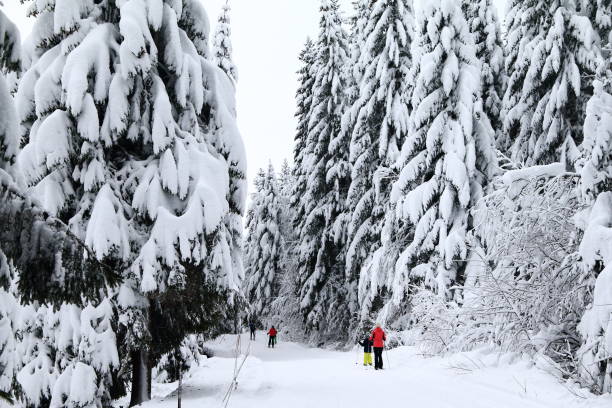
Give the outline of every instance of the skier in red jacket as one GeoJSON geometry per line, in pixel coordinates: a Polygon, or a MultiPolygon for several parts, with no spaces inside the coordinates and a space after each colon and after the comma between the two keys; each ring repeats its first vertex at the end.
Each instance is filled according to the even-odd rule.
{"type": "Polygon", "coordinates": [[[376,370],[383,369],[383,360],[382,356],[384,345],[384,341],[386,341],[386,336],[380,324],[376,324],[376,326],[371,335],[369,339],[373,341],[374,355],[374,364],[376,370]]]}
{"type": "Polygon", "coordinates": [[[276,343],[276,337],[278,332],[277,331],[273,325],[268,332],[269,337],[268,348],[272,347],[273,349],[276,343]]]}

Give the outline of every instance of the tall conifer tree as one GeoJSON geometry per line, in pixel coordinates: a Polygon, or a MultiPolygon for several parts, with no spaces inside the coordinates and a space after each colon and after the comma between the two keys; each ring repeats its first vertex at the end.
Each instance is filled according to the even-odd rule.
{"type": "Polygon", "coordinates": [[[266,172],[260,171],[255,182],[257,191],[252,196],[251,207],[248,212],[247,219],[248,238],[246,243],[245,264],[246,277],[245,281],[247,295],[253,311],[258,318],[270,316],[270,304],[278,296],[282,277],[285,246],[285,241],[281,231],[283,209],[281,199],[282,199],[275,172],[270,163],[266,172]]]}
{"type": "Polygon", "coordinates": [[[348,242],[346,258],[346,272],[349,282],[360,282],[360,303],[369,304],[372,296],[378,295],[378,279],[384,268],[380,263],[380,257],[374,256],[381,244],[381,235],[385,214],[388,210],[390,181],[393,176],[391,169],[398,157],[401,146],[408,134],[409,113],[411,109],[408,97],[412,91],[413,82],[411,72],[413,61],[411,50],[414,33],[414,18],[411,0],[378,0],[364,6],[365,22],[355,76],[359,83],[358,97],[345,116],[345,130],[351,133],[350,157],[352,168],[351,184],[348,195],[349,220],[348,227],[348,242]],[[366,290],[370,295],[364,295],[366,290]]]}
{"type": "Polygon", "coordinates": [[[473,38],[458,3],[453,0],[437,0],[424,6],[419,19],[416,53],[419,60],[416,70],[416,81],[412,99],[411,132],[403,146],[400,159],[401,171],[398,181],[394,183],[391,198],[400,229],[391,235],[409,243],[402,251],[396,264],[394,276],[389,283],[396,304],[404,299],[410,282],[420,281],[446,299],[455,298],[455,291],[450,288],[456,282],[461,282],[463,263],[458,261],[467,257],[466,235],[469,228],[469,209],[487,179],[481,175],[488,167],[493,156],[491,130],[488,121],[474,120],[481,115],[481,108],[479,64],[474,51],[473,38]],[[481,133],[476,129],[484,125],[490,132],[481,133]]]}
{"type": "Polygon", "coordinates": [[[314,77],[311,108],[308,117],[308,133],[306,138],[305,155],[301,159],[301,165],[307,180],[306,189],[302,197],[303,213],[298,212],[299,243],[298,248],[301,308],[307,325],[313,336],[344,336],[347,330],[348,318],[342,268],[344,236],[341,216],[345,211],[345,201],[349,183],[348,144],[340,131],[344,87],[343,72],[347,59],[347,36],[343,28],[337,0],[322,0],[321,7],[320,33],[317,42],[317,56],[313,67],[314,77]]]}

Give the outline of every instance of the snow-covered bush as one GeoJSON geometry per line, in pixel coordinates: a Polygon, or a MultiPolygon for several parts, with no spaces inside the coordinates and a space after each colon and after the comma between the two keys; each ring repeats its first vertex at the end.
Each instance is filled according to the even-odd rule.
{"type": "Polygon", "coordinates": [[[474,212],[475,226],[470,242],[473,249],[467,267],[461,309],[452,313],[458,313],[457,332],[449,346],[450,350],[464,350],[483,345],[490,345],[506,350],[545,354],[558,363],[565,376],[575,375],[579,367],[575,359],[580,342],[577,327],[582,314],[590,300],[589,279],[578,264],[580,235],[572,219],[581,208],[576,192],[578,175],[564,171],[561,164],[510,171],[503,176],[504,184],[485,197],[474,212]]]}
{"type": "Polygon", "coordinates": [[[165,383],[177,381],[179,376],[183,376],[193,367],[197,367],[205,358],[209,357],[207,351],[204,347],[205,340],[202,335],[195,335],[193,334],[186,337],[182,342],[178,348],[167,353],[162,356],[153,371],[153,377],[157,383],[165,383]]]}

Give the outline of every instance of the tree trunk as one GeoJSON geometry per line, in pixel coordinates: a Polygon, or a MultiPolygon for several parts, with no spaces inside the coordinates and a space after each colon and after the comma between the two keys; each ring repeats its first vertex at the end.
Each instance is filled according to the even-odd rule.
{"type": "Polygon", "coordinates": [[[178,387],[177,396],[178,394],[177,408],[181,408],[182,381],[182,370],[179,370],[178,387]]]}
{"type": "Polygon", "coordinates": [[[151,399],[151,368],[149,360],[149,352],[143,348],[139,350],[131,352],[132,370],[132,387],[131,392],[130,407],[138,405],[151,399]]]}

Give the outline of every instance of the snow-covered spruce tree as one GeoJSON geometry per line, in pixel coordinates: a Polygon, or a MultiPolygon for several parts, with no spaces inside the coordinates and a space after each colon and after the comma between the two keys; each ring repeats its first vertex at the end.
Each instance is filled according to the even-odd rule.
{"type": "Polygon", "coordinates": [[[281,198],[275,172],[270,162],[266,172],[260,171],[255,182],[257,191],[252,195],[251,207],[247,214],[247,224],[248,236],[245,251],[245,274],[246,292],[252,311],[258,319],[266,320],[270,315],[270,305],[278,295],[283,272],[283,265],[285,245],[281,230],[283,208],[281,202],[281,198]]]}
{"type": "Polygon", "coordinates": [[[20,394],[26,406],[37,407],[62,407],[111,406],[110,381],[111,369],[119,364],[114,332],[111,324],[114,314],[109,300],[105,299],[98,307],[88,306],[83,309],[75,305],[63,304],[56,310],[45,306],[26,305],[20,308],[19,314],[21,323],[18,328],[18,348],[20,370],[17,376],[20,387],[20,394]]]}
{"type": "Polygon", "coordinates": [[[349,220],[348,227],[348,243],[346,257],[346,272],[349,282],[359,282],[359,303],[369,305],[379,291],[379,273],[384,273],[383,268],[372,259],[381,242],[381,232],[385,215],[388,209],[391,173],[389,169],[398,158],[399,150],[408,134],[408,123],[410,108],[408,97],[412,92],[411,70],[413,61],[411,50],[414,33],[414,17],[411,0],[377,0],[370,4],[364,29],[358,65],[362,71],[359,86],[358,98],[350,108],[348,125],[345,115],[345,130],[350,133],[351,184],[348,195],[349,220]]]}
{"type": "MultiPolygon", "coordinates": [[[[0,236],[0,323],[2,335],[0,341],[0,394],[12,391],[23,398],[28,405],[42,406],[41,401],[48,403],[56,375],[50,347],[54,346],[51,336],[44,341],[42,328],[36,329],[33,325],[23,326],[27,320],[24,316],[28,309],[18,305],[13,292],[17,290],[16,286],[7,291],[12,275],[13,266],[22,272],[18,279],[22,301],[59,302],[64,299],[81,301],[83,297],[98,297],[97,288],[104,284],[104,270],[100,269],[98,264],[90,262],[94,257],[92,253],[84,263],[82,257],[87,247],[59,220],[52,217],[25,194],[21,186],[19,174],[14,165],[18,147],[17,116],[2,73],[0,75],[0,223],[3,227],[0,236]],[[26,329],[37,330],[39,337],[31,352],[22,351],[15,353],[16,337],[22,341],[30,337],[22,335],[26,329]],[[85,285],[98,282],[89,288],[85,285]],[[40,280],[47,282],[41,285],[40,280]]],[[[0,71],[7,72],[20,68],[19,55],[16,48],[19,43],[17,31],[0,11],[0,71]]],[[[39,322],[54,314],[49,308],[41,307],[39,322]]]]}
{"type": "Polygon", "coordinates": [[[321,5],[320,33],[317,42],[317,56],[313,69],[315,77],[312,93],[312,104],[308,117],[308,132],[305,145],[306,152],[301,161],[302,170],[306,176],[306,189],[300,198],[304,211],[296,213],[298,233],[298,274],[300,278],[300,289],[301,309],[312,340],[334,337],[338,340],[346,335],[349,321],[347,300],[344,292],[343,253],[344,240],[342,216],[345,212],[345,202],[350,180],[348,160],[348,142],[340,132],[340,125],[344,86],[342,73],[347,59],[347,38],[343,27],[337,0],[322,0],[321,5]]]}
{"type": "Polygon", "coordinates": [[[278,175],[279,201],[281,208],[281,222],[280,227],[282,235],[286,245],[284,253],[285,258],[283,262],[286,265],[289,260],[291,249],[295,234],[292,225],[294,218],[290,204],[293,189],[295,185],[295,181],[292,167],[286,158],[282,164],[281,169],[278,175]]]}
{"type": "MultiPolygon", "coordinates": [[[[6,84],[3,72],[18,67],[19,63],[19,34],[17,29],[0,10],[0,185],[12,183],[16,174],[14,167],[16,153],[18,148],[17,131],[17,116],[14,108],[13,101],[6,84]]],[[[14,388],[15,362],[15,341],[17,301],[9,291],[9,287],[13,278],[13,270],[12,263],[3,250],[4,243],[0,240],[0,401],[4,398],[11,401],[14,388]]],[[[7,200],[5,194],[0,193],[0,199],[7,200]]]]}
{"type": "Polygon", "coordinates": [[[227,315],[242,279],[241,243],[245,164],[243,143],[236,126],[234,84],[209,56],[208,44],[209,26],[205,10],[197,0],[167,1],[147,3],[137,0],[121,2],[119,28],[123,40],[120,45],[121,75],[117,83],[118,101],[115,115],[125,135],[128,159],[116,174],[122,181],[122,192],[134,211],[132,221],[138,242],[142,243],[119,294],[119,304],[126,333],[126,350],[132,358],[132,387],[131,406],[151,398],[151,368],[160,356],[177,348],[187,334],[207,331],[227,315]]]}
{"type": "Polygon", "coordinates": [[[606,47],[608,50],[604,53],[608,58],[611,54],[612,50],[609,49],[612,44],[612,0],[578,0],[577,2],[579,7],[580,13],[588,17],[599,36],[598,42],[601,43],[602,47],[606,47]]]}
{"type": "MultiPolygon", "coordinates": [[[[537,43],[542,42],[544,38],[544,34],[551,23],[550,15],[547,11],[548,4],[539,0],[509,0],[505,22],[505,70],[507,77],[507,82],[502,103],[502,109],[503,131],[498,136],[497,145],[500,150],[509,156],[513,153],[512,148],[520,133],[528,130],[528,124],[533,112],[533,108],[519,103],[528,70],[530,66],[533,49],[537,43]]],[[[522,151],[519,144],[514,148],[514,160],[523,161],[527,160],[526,145],[522,151]]]]}
{"type": "Polygon", "coordinates": [[[15,339],[17,327],[17,318],[18,304],[14,296],[3,288],[0,291],[0,405],[3,398],[10,401],[14,398],[13,392],[15,388],[14,378],[16,366],[16,343],[15,339]]]}
{"type": "Polygon", "coordinates": [[[466,235],[469,226],[469,208],[480,193],[491,152],[491,141],[476,131],[483,124],[473,118],[479,116],[480,102],[480,76],[471,33],[457,1],[451,0],[437,0],[424,6],[418,19],[418,38],[415,52],[419,59],[416,69],[416,80],[412,100],[411,130],[402,150],[400,159],[401,171],[399,178],[393,185],[391,200],[395,207],[396,216],[405,227],[394,234],[400,240],[408,238],[409,245],[403,249],[397,261],[391,287],[395,304],[403,300],[410,282],[420,281],[443,298],[456,299],[458,294],[451,286],[462,281],[463,259],[467,258],[466,235]]]}
{"type": "Polygon", "coordinates": [[[20,309],[19,318],[20,324],[18,328],[18,334],[19,342],[17,346],[18,365],[20,369],[16,376],[18,384],[17,395],[25,407],[30,408],[47,407],[50,403],[52,392],[60,370],[55,364],[54,356],[56,352],[55,343],[55,333],[54,326],[57,322],[55,314],[46,306],[42,305],[38,307],[28,305],[20,309]]]}
{"type": "Polygon", "coordinates": [[[222,10],[217,22],[217,24],[213,40],[215,60],[217,64],[227,75],[231,77],[235,83],[238,79],[238,72],[232,58],[233,50],[231,39],[230,13],[231,9],[228,0],[222,7],[222,10]]]}
{"type": "MultiPolygon", "coordinates": [[[[17,133],[17,117],[12,100],[4,76],[4,71],[19,69],[20,62],[19,47],[19,33],[15,25],[0,10],[0,180],[0,185],[11,182],[16,174],[14,167],[18,146],[17,133]]],[[[0,400],[4,398],[11,401],[14,387],[15,361],[15,341],[17,301],[8,290],[13,277],[11,262],[3,251],[4,244],[0,240],[0,400]]],[[[0,199],[5,200],[4,195],[0,193],[0,199]]]]}
{"type": "Polygon", "coordinates": [[[593,299],[591,307],[585,312],[579,328],[584,340],[579,355],[581,362],[581,376],[599,392],[612,392],[612,354],[610,347],[612,343],[612,297],[609,292],[612,285],[612,221],[612,122],[612,73],[609,69],[594,84],[594,94],[587,104],[584,131],[585,138],[582,146],[582,156],[578,163],[581,179],[580,185],[583,201],[588,207],[579,219],[579,227],[585,231],[580,250],[584,266],[594,280],[593,299]]]}
{"type": "Polygon", "coordinates": [[[290,203],[294,219],[295,230],[297,230],[305,215],[305,206],[307,203],[302,199],[307,186],[308,174],[308,169],[306,159],[310,153],[312,146],[307,145],[308,129],[312,99],[313,88],[315,77],[313,69],[316,58],[316,47],[313,41],[309,38],[299,56],[301,66],[297,73],[298,75],[299,86],[296,95],[296,99],[297,107],[295,115],[298,123],[294,140],[294,165],[293,170],[294,186],[291,194],[290,203]]]}
{"type": "Polygon", "coordinates": [[[522,86],[521,96],[516,107],[509,112],[510,119],[517,120],[517,113],[524,112],[520,115],[521,127],[513,146],[513,158],[518,161],[526,160],[528,164],[546,164],[560,161],[563,151],[568,153],[567,160],[571,163],[577,159],[576,147],[583,140],[582,127],[586,103],[592,91],[592,77],[600,63],[601,54],[596,46],[594,32],[590,21],[587,17],[578,15],[574,2],[555,0],[546,10],[550,24],[540,31],[541,35],[534,40],[531,61],[522,86]]]}
{"type": "MultiPolygon", "coordinates": [[[[227,196],[230,213],[225,217],[224,230],[221,235],[226,237],[232,260],[232,268],[238,272],[238,276],[241,280],[243,271],[242,258],[242,239],[243,229],[242,218],[246,210],[245,206],[247,190],[246,171],[246,154],[235,121],[236,117],[235,86],[238,79],[238,71],[232,59],[232,51],[229,11],[230,13],[229,0],[222,9],[214,39],[214,51],[216,64],[229,77],[230,81],[221,80],[218,87],[226,102],[219,104],[213,127],[215,136],[211,142],[228,163],[229,167],[230,184],[228,198],[227,196]]],[[[232,307],[227,311],[231,314],[227,318],[233,321],[233,330],[237,333],[239,329],[239,315],[247,300],[236,292],[232,292],[229,301],[232,307]]]]}
{"type": "MultiPolygon", "coordinates": [[[[48,212],[69,225],[70,233],[87,246],[73,262],[81,262],[82,254],[94,260],[112,262],[113,273],[121,273],[121,265],[130,255],[125,205],[122,201],[118,185],[113,178],[113,169],[122,163],[124,157],[113,150],[119,134],[110,128],[113,117],[110,84],[116,79],[118,59],[118,33],[106,18],[115,6],[104,3],[57,0],[50,4],[32,3],[29,12],[36,17],[32,40],[37,48],[38,55],[30,68],[24,73],[17,97],[24,148],[19,157],[20,165],[31,193],[38,198],[48,212]]],[[[63,358],[59,344],[53,344],[58,370],[58,384],[51,380],[52,405],[81,406],[87,403],[106,404],[110,401],[111,371],[118,368],[118,359],[101,362],[95,353],[83,354],[70,351],[79,344],[72,344],[63,358]]],[[[23,268],[20,272],[20,285],[43,286],[43,292],[46,280],[23,268]]],[[[84,279],[79,285],[70,285],[72,300],[80,304],[89,282],[84,279]]],[[[36,399],[28,391],[28,377],[23,375],[25,366],[18,377],[26,402],[36,399]]],[[[113,333],[106,345],[117,353],[113,333]]],[[[104,292],[99,292],[94,299],[97,303],[104,292]]],[[[53,290],[48,290],[50,297],[56,296],[53,290]]],[[[52,299],[57,305],[60,299],[52,299]]]]}
{"type": "MultiPolygon", "coordinates": [[[[21,42],[19,30],[15,24],[0,10],[0,71],[5,74],[8,72],[18,72],[21,68],[21,42]]],[[[3,2],[0,0],[0,6],[3,6],[3,2]]]]}
{"type": "MultiPolygon", "coordinates": [[[[19,162],[28,186],[47,211],[68,224],[72,233],[79,239],[86,243],[95,259],[113,258],[117,261],[127,260],[130,249],[126,230],[127,224],[117,185],[112,179],[111,169],[125,159],[113,149],[119,133],[113,127],[119,119],[114,116],[113,107],[117,93],[109,90],[111,82],[116,82],[115,65],[117,61],[118,34],[104,18],[116,6],[105,3],[79,2],[59,0],[51,5],[35,2],[30,5],[29,13],[36,17],[32,40],[41,55],[23,75],[17,96],[17,106],[21,124],[21,142],[25,146],[19,157],[19,162]]],[[[20,281],[32,285],[46,285],[46,280],[39,277],[26,279],[27,270],[21,270],[20,281]]],[[[73,292],[85,291],[78,287],[72,287],[73,292]]],[[[80,284],[86,289],[88,282],[84,279],[80,284]]]]}
{"type": "MultiPolygon", "coordinates": [[[[522,100],[527,104],[537,100],[536,108],[531,122],[531,134],[528,140],[534,142],[531,157],[532,162],[542,164],[559,161],[561,145],[566,144],[565,150],[571,151],[572,147],[581,143],[583,139],[582,127],[585,115],[586,103],[592,92],[592,77],[601,63],[601,54],[594,40],[593,28],[589,19],[578,14],[572,2],[560,2],[556,8],[550,7],[553,23],[547,33],[545,43],[537,46],[534,50],[531,66],[528,72],[522,100]]],[[[567,157],[571,162],[578,157],[567,157]]]]}
{"type": "Polygon", "coordinates": [[[363,74],[363,66],[360,64],[362,47],[364,46],[364,35],[370,12],[371,0],[356,0],[351,3],[353,3],[354,14],[350,18],[351,29],[349,37],[349,58],[345,67],[344,73],[346,86],[345,97],[345,111],[343,117],[343,126],[346,127],[351,124],[350,108],[359,97],[359,88],[363,74]]]}
{"type": "Polygon", "coordinates": [[[241,229],[239,215],[244,188],[240,188],[244,165],[242,146],[235,125],[234,87],[229,78],[208,59],[208,20],[202,6],[197,1],[161,2],[124,1],[120,3],[58,0],[54,7],[31,5],[40,27],[34,31],[39,58],[25,76],[18,98],[22,122],[24,148],[22,164],[35,192],[45,192],[43,203],[69,223],[77,236],[82,236],[96,256],[109,254],[134,263],[123,273],[125,281],[117,297],[127,338],[121,343],[133,358],[133,401],[141,401],[150,395],[150,359],[181,342],[186,332],[199,330],[220,316],[221,291],[239,286],[240,264],[235,248],[241,229]],[[183,295],[193,299],[193,303],[182,302],[183,295]],[[128,253],[132,242],[137,254],[128,253]],[[52,21],[54,30],[45,30],[52,21]],[[197,312],[188,309],[196,304],[197,312]],[[161,325],[167,330],[154,330],[161,325]]]}
{"type": "MultiPolygon", "coordinates": [[[[4,74],[20,68],[20,36],[17,28],[1,10],[0,13],[0,176],[2,185],[13,182],[16,175],[15,166],[15,160],[19,145],[17,138],[17,117],[12,98],[7,85],[4,74]]],[[[12,278],[9,262],[2,250],[3,242],[0,242],[0,298],[5,295],[12,278]]],[[[8,324],[4,316],[0,320],[7,330],[8,324]]],[[[0,391],[9,391],[4,382],[4,386],[0,384],[0,391]]],[[[7,357],[3,352],[0,358],[7,357]]],[[[10,378],[10,374],[5,376],[10,378]]],[[[0,351],[2,347],[0,342],[0,351]]]]}
{"type": "MultiPolygon", "coordinates": [[[[462,9],[474,38],[476,49],[476,56],[480,62],[481,70],[481,92],[484,112],[497,135],[496,140],[501,138],[502,123],[501,114],[504,79],[504,54],[500,28],[494,5],[491,0],[482,0],[476,1],[462,0],[462,9]]],[[[505,146],[499,146],[503,151],[505,146]]]]}

